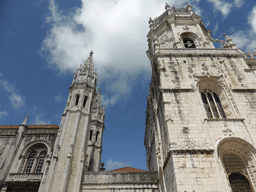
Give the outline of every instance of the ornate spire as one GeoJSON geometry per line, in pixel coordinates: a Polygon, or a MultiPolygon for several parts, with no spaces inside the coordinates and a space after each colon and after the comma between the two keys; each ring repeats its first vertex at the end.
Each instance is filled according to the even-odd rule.
{"type": "Polygon", "coordinates": [[[93,53],[94,55],[93,51],[91,51],[87,60],[86,61],[85,65],[86,65],[91,73],[93,70],[93,53]]]}
{"type": "Polygon", "coordinates": [[[29,115],[27,115],[25,119],[21,125],[27,125],[27,123],[29,115]]]}

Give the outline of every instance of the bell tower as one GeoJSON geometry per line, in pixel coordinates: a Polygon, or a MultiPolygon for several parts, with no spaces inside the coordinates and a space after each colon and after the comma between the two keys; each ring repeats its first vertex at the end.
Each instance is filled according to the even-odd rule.
{"type": "Polygon", "coordinates": [[[100,163],[101,156],[101,142],[104,125],[104,109],[97,105],[101,104],[100,92],[96,93],[96,89],[98,77],[97,73],[93,65],[93,52],[91,52],[85,64],[80,66],[74,75],[73,81],[69,89],[69,94],[67,102],[62,118],[58,135],[54,147],[49,170],[47,170],[40,186],[39,191],[60,192],[79,192],[83,172],[86,171],[86,157],[88,142],[90,135],[91,126],[95,127],[96,135],[98,132],[98,145],[100,150],[96,150],[97,156],[97,160],[93,159],[97,165],[100,163]]]}
{"type": "Polygon", "coordinates": [[[187,4],[184,8],[177,9],[166,4],[164,13],[157,18],[149,20],[148,47],[147,53],[152,69],[152,75],[147,104],[145,143],[147,154],[147,167],[149,171],[158,171],[159,181],[159,188],[160,192],[180,191],[184,192],[201,191],[208,192],[213,191],[218,192],[235,190],[248,191],[256,191],[255,173],[255,143],[256,135],[254,119],[256,118],[256,109],[252,106],[256,99],[256,80],[254,72],[256,64],[255,54],[250,53],[246,54],[236,47],[232,40],[225,33],[225,41],[211,38],[211,31],[206,29],[200,17],[193,12],[191,5],[187,4]],[[223,48],[215,48],[213,43],[218,42],[222,44],[223,48]],[[239,180],[244,184],[239,189],[239,180]]]}

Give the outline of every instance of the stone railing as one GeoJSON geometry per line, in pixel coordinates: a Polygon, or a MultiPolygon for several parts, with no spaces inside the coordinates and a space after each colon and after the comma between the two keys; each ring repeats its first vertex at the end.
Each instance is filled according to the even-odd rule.
{"type": "Polygon", "coordinates": [[[152,172],[145,171],[141,172],[86,172],[84,175],[83,184],[124,184],[133,183],[142,184],[153,183],[157,183],[158,179],[157,172],[152,172]]]}
{"type": "Polygon", "coordinates": [[[7,178],[6,181],[7,182],[21,182],[25,181],[36,182],[41,181],[43,173],[10,173],[7,178]]]}

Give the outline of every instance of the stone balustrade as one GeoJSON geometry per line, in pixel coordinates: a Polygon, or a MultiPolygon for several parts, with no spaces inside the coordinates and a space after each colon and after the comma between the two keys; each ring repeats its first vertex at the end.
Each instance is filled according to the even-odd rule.
{"type": "Polygon", "coordinates": [[[7,178],[6,181],[7,182],[21,182],[25,181],[36,182],[41,181],[43,174],[44,173],[10,173],[7,178]]]}

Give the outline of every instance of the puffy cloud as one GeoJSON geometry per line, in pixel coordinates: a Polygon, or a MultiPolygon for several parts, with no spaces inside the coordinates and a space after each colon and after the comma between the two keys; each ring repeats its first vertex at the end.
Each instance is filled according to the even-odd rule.
{"type": "Polygon", "coordinates": [[[106,164],[106,169],[107,171],[110,170],[116,169],[124,167],[131,166],[131,162],[116,161],[114,161],[111,159],[109,159],[106,164]]]}
{"type": "Polygon", "coordinates": [[[235,4],[237,8],[241,7],[244,3],[244,1],[242,0],[235,0],[234,4],[235,4]]]}
{"type": "Polygon", "coordinates": [[[10,93],[9,99],[13,108],[18,109],[19,109],[25,106],[25,98],[19,94],[15,88],[15,86],[7,81],[1,80],[0,82],[0,86],[2,86],[6,92],[10,93]]]}
{"type": "MultiPolygon", "coordinates": [[[[69,71],[74,71],[80,64],[85,62],[90,51],[94,50],[94,63],[97,69],[98,69],[100,84],[104,83],[104,88],[105,92],[104,99],[104,104],[113,104],[125,96],[129,96],[136,81],[137,76],[143,74],[144,79],[140,80],[147,82],[150,78],[150,66],[149,61],[145,53],[147,49],[147,40],[146,36],[149,30],[148,23],[149,16],[153,18],[162,14],[165,10],[165,0],[156,1],[150,0],[124,0],[120,1],[106,0],[93,0],[95,1],[82,0],[82,4],[81,8],[73,8],[69,15],[63,15],[53,0],[51,0],[49,6],[50,14],[46,19],[50,26],[47,37],[44,39],[41,51],[52,67],[57,68],[62,72],[69,71]]],[[[170,7],[174,5],[178,7],[184,6],[187,0],[169,0],[170,7]]],[[[196,6],[199,0],[194,1],[190,0],[194,8],[198,13],[201,10],[196,6]]]]}
{"type": "Polygon", "coordinates": [[[39,109],[35,106],[34,106],[31,112],[32,116],[34,117],[33,124],[41,125],[44,124],[51,124],[51,121],[49,120],[45,120],[43,119],[44,113],[44,111],[40,109],[39,109]]]}
{"type": "Polygon", "coordinates": [[[242,49],[247,52],[248,51],[253,52],[255,51],[256,39],[255,35],[256,31],[256,6],[254,6],[248,18],[248,22],[251,26],[252,27],[248,30],[242,30],[236,31],[231,35],[230,36],[237,47],[242,49]]]}
{"type": "Polygon", "coordinates": [[[235,7],[237,8],[241,7],[244,3],[244,1],[242,0],[234,0],[234,2],[232,3],[225,2],[224,0],[206,0],[208,1],[212,3],[213,3],[214,7],[214,9],[219,11],[224,15],[222,16],[227,16],[231,10],[231,9],[235,7]]]}
{"type": "Polygon", "coordinates": [[[65,98],[60,95],[56,96],[55,95],[55,100],[58,104],[59,103],[65,100],[65,98]]]}
{"type": "Polygon", "coordinates": [[[252,28],[254,33],[256,33],[256,6],[254,6],[252,11],[249,16],[248,21],[252,28]]]}

